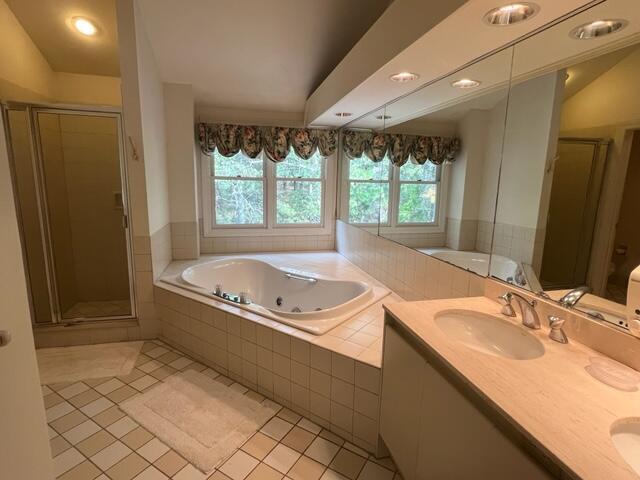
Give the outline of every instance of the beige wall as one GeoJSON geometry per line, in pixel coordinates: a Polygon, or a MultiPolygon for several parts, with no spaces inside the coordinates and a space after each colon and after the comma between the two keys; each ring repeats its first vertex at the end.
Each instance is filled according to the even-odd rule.
{"type": "Polygon", "coordinates": [[[73,74],[53,71],[47,61],[13,14],[4,0],[0,0],[0,45],[4,46],[0,50],[0,99],[29,102],[45,102],[79,104],[92,104],[116,106],[121,104],[120,89],[120,79],[115,77],[73,74]]]}
{"type": "MultiPolygon", "coordinates": [[[[2,387],[0,395],[0,462],[3,479],[32,479],[53,480],[53,469],[47,431],[43,400],[41,392],[30,319],[27,291],[10,173],[4,134],[0,136],[0,220],[2,227],[0,231],[0,261],[5,273],[0,276],[0,300],[3,308],[0,317],[0,330],[7,330],[12,336],[12,341],[0,349],[0,380],[2,387]]],[[[0,131],[4,130],[0,116],[0,131]]]]}

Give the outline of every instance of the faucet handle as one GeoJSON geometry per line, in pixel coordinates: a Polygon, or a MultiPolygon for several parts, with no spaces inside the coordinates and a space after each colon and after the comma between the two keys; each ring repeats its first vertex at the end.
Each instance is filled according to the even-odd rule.
{"type": "Polygon", "coordinates": [[[513,296],[510,291],[505,293],[497,297],[498,301],[502,304],[501,313],[506,316],[515,317],[516,313],[511,303],[513,296]]]}
{"type": "Polygon", "coordinates": [[[550,327],[550,331],[549,335],[550,339],[563,344],[568,344],[568,339],[565,333],[562,328],[565,322],[565,319],[554,315],[549,315],[548,318],[550,327]]]}

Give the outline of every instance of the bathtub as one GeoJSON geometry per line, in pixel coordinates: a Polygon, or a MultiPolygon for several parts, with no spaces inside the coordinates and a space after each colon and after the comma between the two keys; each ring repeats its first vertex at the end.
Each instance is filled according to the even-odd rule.
{"type": "Polygon", "coordinates": [[[472,251],[459,251],[448,249],[422,249],[419,250],[434,257],[485,277],[489,275],[489,265],[491,265],[491,276],[499,278],[504,280],[511,279],[515,281],[522,278],[522,271],[519,264],[515,261],[507,257],[472,251]]]}
{"type": "Polygon", "coordinates": [[[165,282],[231,305],[253,312],[280,322],[317,335],[325,333],[388,294],[388,290],[359,281],[351,280],[339,280],[293,269],[281,269],[263,261],[247,258],[233,257],[200,264],[187,268],[179,275],[161,279],[165,282]]]}

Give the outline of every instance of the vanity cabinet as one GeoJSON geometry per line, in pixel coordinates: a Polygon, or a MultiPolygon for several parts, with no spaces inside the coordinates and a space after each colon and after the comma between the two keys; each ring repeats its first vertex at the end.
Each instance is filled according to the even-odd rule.
{"type": "Polygon", "coordinates": [[[388,319],[385,326],[380,434],[405,480],[446,479],[464,480],[473,479],[511,480],[517,478],[531,480],[554,478],[500,430],[460,391],[428,361],[429,355],[403,328],[388,319]]]}

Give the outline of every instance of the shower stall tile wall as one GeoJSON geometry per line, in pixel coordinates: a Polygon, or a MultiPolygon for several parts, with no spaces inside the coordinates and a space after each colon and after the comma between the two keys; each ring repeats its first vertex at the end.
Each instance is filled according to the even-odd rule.
{"type": "Polygon", "coordinates": [[[336,249],[341,255],[372,276],[406,300],[411,301],[484,295],[484,278],[394,242],[338,220],[336,231],[336,249]]]}
{"type": "Polygon", "coordinates": [[[380,368],[359,361],[318,346],[307,341],[188,298],[156,286],[155,294],[161,325],[161,338],[219,372],[314,421],[371,453],[378,452],[378,418],[380,394],[380,368]]]}

